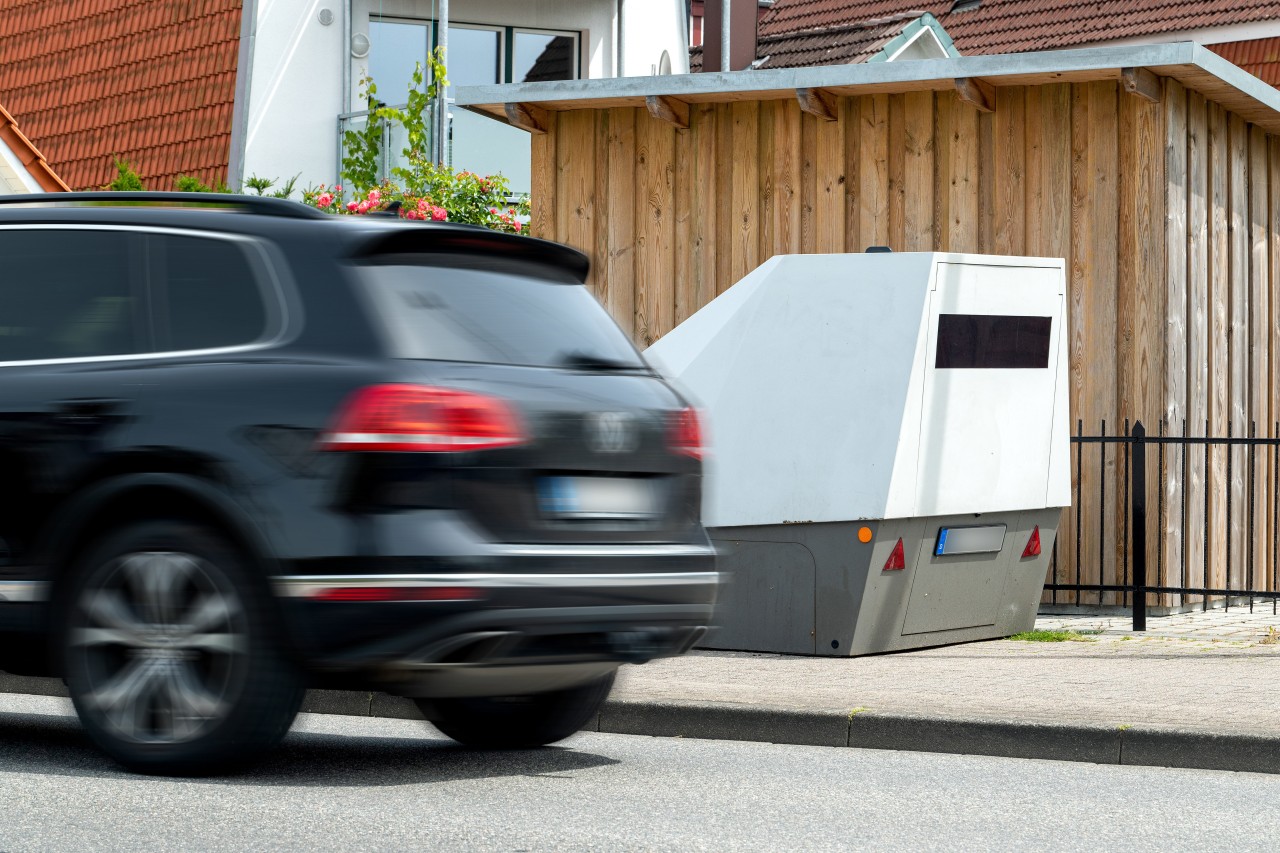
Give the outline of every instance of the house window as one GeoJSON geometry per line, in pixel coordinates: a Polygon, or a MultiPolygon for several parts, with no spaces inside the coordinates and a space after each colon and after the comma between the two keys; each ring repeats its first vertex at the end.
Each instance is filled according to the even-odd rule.
{"type": "Polygon", "coordinates": [[[450,86],[485,85],[502,81],[503,64],[502,60],[503,34],[501,29],[476,27],[461,25],[451,25],[449,31],[449,54],[446,61],[450,86]]]}
{"type": "MultiPolygon", "coordinates": [[[[450,86],[577,79],[580,75],[580,33],[495,26],[458,22],[450,24],[448,68],[450,86]]],[[[370,74],[379,88],[379,100],[388,103],[403,101],[402,93],[411,77],[416,62],[425,65],[428,52],[438,41],[438,29],[433,22],[372,17],[369,26],[370,49],[368,63],[370,74]]]]}
{"type": "Polygon", "coordinates": [[[431,28],[429,24],[413,22],[381,21],[370,21],[369,32],[370,45],[368,63],[369,75],[378,87],[378,99],[384,103],[398,103],[403,102],[416,64],[421,64],[425,67],[429,44],[431,40],[431,28]]]}

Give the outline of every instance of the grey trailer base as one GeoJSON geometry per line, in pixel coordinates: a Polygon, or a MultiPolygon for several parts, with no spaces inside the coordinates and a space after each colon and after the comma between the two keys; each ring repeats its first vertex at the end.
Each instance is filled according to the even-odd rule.
{"type": "Polygon", "coordinates": [[[834,656],[853,656],[1004,637],[1033,628],[1061,514],[1060,508],[974,515],[717,528],[710,532],[720,554],[719,566],[729,581],[721,592],[716,624],[702,648],[834,656]],[[938,556],[939,531],[991,527],[1005,526],[1003,538],[977,547],[1000,549],[938,556]],[[897,571],[884,569],[900,537],[904,546],[904,567],[897,571]],[[1022,557],[1034,528],[1039,527],[1040,556],[1022,557]],[[862,528],[869,530],[869,542],[859,540],[862,528]]]}

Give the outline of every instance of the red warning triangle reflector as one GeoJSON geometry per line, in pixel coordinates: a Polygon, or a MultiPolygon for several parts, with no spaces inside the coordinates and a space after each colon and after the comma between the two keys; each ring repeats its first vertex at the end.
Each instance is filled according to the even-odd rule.
{"type": "Polygon", "coordinates": [[[1034,529],[1022,554],[1023,558],[1040,556],[1041,552],[1041,547],[1038,524],[1034,529]]]}
{"type": "Polygon", "coordinates": [[[890,571],[903,570],[905,566],[903,540],[899,538],[883,568],[884,571],[890,571]]]}

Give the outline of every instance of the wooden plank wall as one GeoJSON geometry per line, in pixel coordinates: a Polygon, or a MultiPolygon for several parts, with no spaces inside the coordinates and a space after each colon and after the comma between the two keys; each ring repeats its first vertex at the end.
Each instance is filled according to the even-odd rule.
{"type": "MultiPolygon", "coordinates": [[[[533,145],[533,233],[580,247],[593,256],[592,289],[643,349],[775,253],[860,251],[875,244],[901,251],[936,250],[1066,257],[1072,428],[1114,434],[1140,418],[1151,431],[1274,435],[1280,415],[1280,301],[1270,295],[1280,264],[1280,142],[1170,79],[1160,104],[1126,93],[1114,81],[997,88],[994,111],[983,114],[948,91],[839,97],[832,122],[801,111],[795,99],[690,105],[688,130],[652,117],[645,109],[617,108],[552,113],[552,126],[533,145]]],[[[1162,508],[1164,534],[1150,538],[1149,565],[1171,584],[1270,582],[1275,573],[1273,466],[1266,454],[1166,452],[1164,479],[1152,452],[1150,504],[1162,508]],[[1251,493],[1254,540],[1247,542],[1251,493]]],[[[1073,459],[1073,481],[1084,498],[1060,528],[1056,573],[1062,582],[1126,581],[1123,457],[1111,447],[1104,460],[1095,444],[1073,459]]],[[[1118,596],[1083,595],[1082,603],[1119,604],[1118,596]]]]}

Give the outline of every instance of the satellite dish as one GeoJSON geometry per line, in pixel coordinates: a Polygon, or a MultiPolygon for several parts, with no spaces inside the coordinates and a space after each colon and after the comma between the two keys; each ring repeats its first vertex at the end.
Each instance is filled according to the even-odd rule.
{"type": "Polygon", "coordinates": [[[658,75],[672,75],[672,67],[671,58],[668,51],[664,50],[661,55],[658,67],[658,75]]]}

